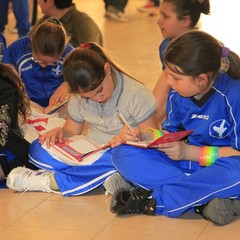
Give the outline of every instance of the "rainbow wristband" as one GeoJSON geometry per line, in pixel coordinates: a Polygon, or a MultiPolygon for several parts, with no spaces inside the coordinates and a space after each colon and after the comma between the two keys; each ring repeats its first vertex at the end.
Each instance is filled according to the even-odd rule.
{"type": "Polygon", "coordinates": [[[152,132],[154,136],[154,140],[159,138],[164,135],[163,131],[162,131],[158,129],[151,128],[147,128],[146,130],[152,132]]]}
{"type": "Polygon", "coordinates": [[[218,152],[219,148],[214,146],[204,146],[200,148],[200,155],[199,162],[200,166],[209,166],[213,165],[218,157],[218,152]]]}

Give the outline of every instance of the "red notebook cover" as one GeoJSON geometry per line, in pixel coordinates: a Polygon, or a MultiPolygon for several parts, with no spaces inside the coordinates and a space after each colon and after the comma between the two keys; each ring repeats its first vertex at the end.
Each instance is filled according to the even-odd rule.
{"type": "Polygon", "coordinates": [[[99,144],[94,143],[94,142],[85,136],[81,135],[71,138],[64,139],[64,141],[62,142],[57,142],[53,145],[51,147],[58,151],[68,158],[73,160],[74,161],[81,162],[85,158],[93,154],[110,147],[110,145],[99,146],[99,144]],[[77,148],[72,147],[74,146],[70,146],[72,142],[73,143],[77,144],[77,148]]]}
{"type": "Polygon", "coordinates": [[[143,141],[137,142],[127,141],[126,144],[140,147],[147,148],[151,148],[155,147],[160,144],[173,142],[182,140],[185,137],[193,132],[193,130],[185,130],[187,131],[183,131],[177,132],[167,133],[155,140],[151,141],[143,141]]]}
{"type": "Polygon", "coordinates": [[[178,132],[168,133],[165,134],[159,138],[148,144],[147,147],[153,147],[160,144],[173,142],[182,140],[185,137],[193,132],[193,130],[188,130],[186,131],[182,131],[178,132]]]}

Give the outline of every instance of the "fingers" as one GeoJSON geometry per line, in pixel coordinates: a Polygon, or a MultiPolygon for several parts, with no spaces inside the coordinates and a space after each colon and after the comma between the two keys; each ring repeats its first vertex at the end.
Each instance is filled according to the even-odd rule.
{"type": "Polygon", "coordinates": [[[70,97],[68,84],[65,82],[61,84],[52,95],[50,98],[49,103],[49,105],[54,105],[59,103],[60,102],[61,102],[70,97]]]}
{"type": "Polygon", "coordinates": [[[120,132],[120,137],[121,135],[122,140],[127,141],[138,141],[139,135],[139,131],[138,129],[134,129],[133,127],[133,131],[130,131],[128,127],[126,125],[124,126],[123,127],[120,132]]]}
{"type": "Polygon", "coordinates": [[[41,136],[40,137],[39,139],[41,144],[46,144],[47,148],[50,148],[51,145],[54,145],[57,141],[62,142],[63,142],[63,130],[61,128],[57,128],[55,129],[54,129],[46,133],[41,136]]]}
{"type": "Polygon", "coordinates": [[[60,101],[61,97],[59,96],[52,95],[49,101],[49,105],[52,106],[58,104],[60,101]]]}
{"type": "Polygon", "coordinates": [[[112,148],[117,146],[123,143],[124,143],[124,142],[121,137],[120,135],[117,135],[115,136],[110,140],[108,144],[112,147],[112,148]]]}
{"type": "Polygon", "coordinates": [[[177,161],[183,159],[184,149],[184,144],[180,141],[176,141],[178,142],[174,142],[161,144],[158,145],[158,150],[162,151],[163,152],[171,159],[177,161]]]}

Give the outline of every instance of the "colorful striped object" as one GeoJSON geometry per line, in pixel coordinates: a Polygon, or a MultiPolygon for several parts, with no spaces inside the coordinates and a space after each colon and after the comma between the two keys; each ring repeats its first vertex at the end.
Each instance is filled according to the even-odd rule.
{"type": "Polygon", "coordinates": [[[200,166],[209,166],[213,165],[218,157],[218,150],[219,148],[215,146],[204,146],[200,148],[200,157],[199,162],[200,166]]]}
{"type": "Polygon", "coordinates": [[[151,128],[147,128],[147,131],[151,131],[152,132],[154,136],[154,140],[159,138],[164,135],[163,131],[162,131],[158,129],[151,128]]]}

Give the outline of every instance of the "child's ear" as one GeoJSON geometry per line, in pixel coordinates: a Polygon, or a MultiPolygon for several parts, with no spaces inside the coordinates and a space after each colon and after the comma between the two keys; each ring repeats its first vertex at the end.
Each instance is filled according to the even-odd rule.
{"type": "Polygon", "coordinates": [[[105,75],[106,74],[111,75],[111,67],[109,63],[107,61],[104,66],[105,75]]]}
{"type": "Polygon", "coordinates": [[[206,88],[208,84],[208,75],[203,73],[199,75],[197,79],[197,83],[201,90],[202,89],[206,89],[206,88]]]}
{"type": "Polygon", "coordinates": [[[191,24],[191,18],[189,16],[185,16],[182,18],[182,22],[184,26],[184,27],[189,28],[190,28],[191,24]]]}

